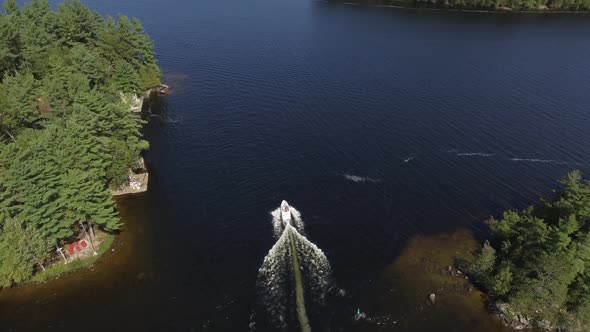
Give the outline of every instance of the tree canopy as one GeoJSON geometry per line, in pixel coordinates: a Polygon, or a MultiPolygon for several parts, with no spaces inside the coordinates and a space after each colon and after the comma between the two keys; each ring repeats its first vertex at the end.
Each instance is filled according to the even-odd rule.
{"type": "Polygon", "coordinates": [[[29,279],[33,272],[34,266],[37,265],[44,270],[43,262],[48,256],[51,245],[34,226],[26,226],[21,220],[15,219],[6,220],[3,228],[0,232],[0,287],[5,287],[29,279]]]}
{"type": "Polygon", "coordinates": [[[500,220],[492,219],[489,223],[492,232],[491,241],[485,244],[479,257],[472,267],[472,271],[483,285],[502,301],[509,303],[515,311],[525,315],[537,323],[545,320],[557,325],[571,328],[574,323],[583,326],[590,324],[590,182],[582,180],[580,171],[573,171],[560,181],[562,187],[551,200],[541,200],[539,204],[519,212],[506,211],[500,220]]]}
{"type": "MultiPolygon", "coordinates": [[[[102,17],[76,0],[66,0],[53,10],[46,0],[32,0],[20,8],[13,0],[6,0],[0,18],[0,231],[0,246],[16,246],[22,251],[22,244],[2,240],[16,232],[8,228],[9,221],[18,220],[21,229],[37,233],[45,240],[53,244],[74,237],[78,221],[90,221],[108,231],[117,230],[119,223],[109,188],[116,188],[127,180],[129,168],[135,168],[139,154],[149,146],[141,137],[142,120],[130,112],[129,105],[121,98],[121,94],[138,95],[159,84],[161,74],[156,62],[153,44],[139,20],[120,15],[116,18],[102,17]]],[[[23,271],[32,271],[31,261],[27,260],[23,271]]],[[[8,261],[4,257],[0,257],[0,265],[8,261]]],[[[3,279],[18,281],[21,277],[3,279]]]]}

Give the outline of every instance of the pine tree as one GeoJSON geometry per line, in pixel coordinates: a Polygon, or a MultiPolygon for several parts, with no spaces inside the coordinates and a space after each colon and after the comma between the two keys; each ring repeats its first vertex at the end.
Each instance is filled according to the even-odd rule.
{"type": "Polygon", "coordinates": [[[139,90],[139,79],[138,75],[134,69],[131,64],[121,61],[115,65],[115,69],[113,77],[113,83],[118,90],[124,93],[137,93],[139,90]]]}
{"type": "Polygon", "coordinates": [[[16,0],[6,0],[3,5],[4,10],[7,15],[18,15],[19,13],[19,8],[15,1],[16,0]]]}
{"type": "Polygon", "coordinates": [[[19,67],[23,60],[21,35],[19,28],[19,21],[18,17],[14,15],[0,16],[0,77],[4,76],[7,73],[14,74],[19,67]]]}
{"type": "Polygon", "coordinates": [[[71,47],[78,43],[85,43],[83,44],[93,43],[96,38],[97,31],[101,23],[96,21],[96,16],[86,7],[77,0],[70,1],[66,0],[57,7],[55,33],[60,44],[71,47]]]}
{"type": "Polygon", "coordinates": [[[26,226],[20,219],[8,219],[3,222],[2,230],[0,233],[0,287],[6,287],[11,285],[28,279],[33,273],[35,265],[44,270],[44,263],[48,256],[51,245],[41,234],[38,230],[31,226],[26,226]]]}
{"type": "Polygon", "coordinates": [[[4,134],[13,137],[20,131],[26,128],[35,128],[42,119],[42,115],[36,107],[38,100],[35,98],[38,92],[39,84],[34,78],[32,74],[22,70],[14,75],[9,75],[5,77],[4,81],[0,86],[0,121],[0,128],[4,134]]]}

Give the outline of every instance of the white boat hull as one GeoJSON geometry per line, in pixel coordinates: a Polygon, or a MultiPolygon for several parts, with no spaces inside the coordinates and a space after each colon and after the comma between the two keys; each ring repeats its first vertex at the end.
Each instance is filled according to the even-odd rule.
{"type": "Polygon", "coordinates": [[[288,203],[284,200],[283,200],[280,207],[281,211],[281,218],[285,226],[288,225],[291,219],[291,209],[288,203]]]}

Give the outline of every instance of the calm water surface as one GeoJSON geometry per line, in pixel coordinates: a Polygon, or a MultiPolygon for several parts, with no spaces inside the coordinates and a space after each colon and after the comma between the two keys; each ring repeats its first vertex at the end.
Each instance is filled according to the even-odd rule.
{"type": "MultiPolygon", "coordinates": [[[[122,13],[140,18],[153,38],[166,81],[177,87],[172,95],[152,101],[150,121],[145,132],[152,145],[146,156],[152,175],[149,193],[119,200],[126,229],[112,253],[90,270],[40,286],[0,291],[0,330],[17,331],[248,331],[252,313],[256,311],[256,278],[262,260],[274,243],[269,213],[285,198],[302,212],[308,238],[324,250],[332,265],[334,283],[347,294],[330,300],[324,311],[311,313],[315,331],[383,330],[416,331],[499,331],[499,327],[480,315],[455,322],[452,313],[416,315],[416,300],[388,305],[374,289],[413,238],[467,230],[479,237],[486,236],[482,220],[509,207],[520,208],[551,192],[556,179],[575,167],[590,175],[590,60],[590,18],[584,17],[475,15],[405,11],[321,3],[304,0],[144,1],[86,0],[86,4],[104,14],[122,13]],[[370,316],[387,316],[386,326],[353,320],[358,307],[370,316]]],[[[406,272],[391,285],[406,288],[410,278],[406,272]]],[[[416,289],[415,297],[425,297],[430,289],[416,289]]],[[[288,330],[297,330],[295,320],[291,319],[288,330]]]]}

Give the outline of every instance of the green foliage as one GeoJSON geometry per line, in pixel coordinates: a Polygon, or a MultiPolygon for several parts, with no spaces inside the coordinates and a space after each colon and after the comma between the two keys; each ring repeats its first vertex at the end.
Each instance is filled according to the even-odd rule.
{"type": "Polygon", "coordinates": [[[5,77],[4,81],[0,86],[0,129],[5,133],[11,133],[8,135],[16,135],[23,129],[35,127],[43,117],[37,106],[38,101],[36,97],[39,92],[39,82],[35,80],[32,74],[25,71],[23,71],[11,76],[5,77]]]}
{"type": "MultiPolygon", "coordinates": [[[[161,74],[156,62],[153,44],[138,20],[120,16],[116,20],[102,17],[76,0],[66,0],[53,11],[46,0],[32,0],[21,8],[12,0],[7,0],[4,5],[4,14],[0,14],[0,227],[9,220],[24,220],[22,230],[35,230],[43,239],[53,243],[73,237],[76,222],[92,220],[95,224],[108,231],[116,230],[119,225],[109,187],[116,187],[128,180],[128,169],[134,167],[140,153],[149,147],[140,132],[142,121],[130,112],[129,105],[122,100],[120,93],[136,94],[158,85],[161,74]]],[[[16,274],[1,285],[7,285],[27,278],[33,270],[29,261],[9,247],[0,261],[1,266],[17,266],[21,260],[27,267],[22,269],[6,268],[16,274]]]]}
{"type": "Polygon", "coordinates": [[[11,285],[28,279],[33,274],[35,264],[44,269],[43,263],[47,258],[51,245],[33,225],[25,226],[23,222],[18,219],[11,218],[4,221],[4,225],[0,234],[0,287],[6,287],[11,285]]]}
{"type": "Polygon", "coordinates": [[[0,206],[12,216],[26,218],[29,222],[42,230],[45,236],[53,241],[69,237],[73,234],[71,226],[79,220],[91,220],[109,230],[116,229],[118,225],[114,210],[113,202],[106,187],[106,169],[110,167],[98,137],[85,127],[92,125],[91,114],[85,114],[81,111],[71,116],[62,127],[50,123],[44,131],[30,131],[18,137],[15,143],[9,145],[4,158],[11,158],[11,163],[3,180],[4,189],[0,194],[0,206]]]}
{"type": "Polygon", "coordinates": [[[16,0],[6,0],[3,5],[4,10],[7,15],[18,15],[19,13],[19,8],[15,1],[16,0]]]}
{"type": "Polygon", "coordinates": [[[115,66],[113,78],[113,83],[118,91],[122,91],[124,93],[137,93],[139,89],[139,75],[135,71],[132,65],[124,61],[119,61],[115,66]]]}
{"type": "Polygon", "coordinates": [[[22,45],[19,27],[19,17],[14,15],[0,16],[0,75],[9,72],[14,73],[22,63],[22,45]]]}
{"type": "Polygon", "coordinates": [[[509,264],[503,263],[498,267],[497,272],[492,278],[487,279],[483,279],[484,282],[487,281],[491,290],[497,294],[502,296],[507,294],[511,290],[511,286],[513,278],[513,275],[509,264]]]}
{"type": "Polygon", "coordinates": [[[490,272],[491,272],[494,266],[496,260],[495,249],[490,245],[489,241],[486,240],[479,255],[475,261],[470,268],[471,273],[477,276],[484,276],[490,272]]]}
{"type": "Polygon", "coordinates": [[[488,289],[496,294],[500,300],[508,303],[518,312],[537,322],[545,320],[560,324],[565,327],[590,323],[590,314],[586,313],[590,305],[590,183],[583,181],[579,171],[573,171],[560,181],[563,188],[555,193],[553,200],[541,200],[540,204],[520,212],[506,211],[500,221],[492,219],[489,223],[492,233],[491,246],[486,242],[478,259],[474,264],[473,268],[478,279],[488,289]],[[579,319],[567,319],[572,315],[579,319]]]}
{"type": "Polygon", "coordinates": [[[77,0],[66,0],[58,6],[55,28],[54,32],[60,44],[68,46],[72,46],[78,43],[88,44],[93,42],[100,26],[100,21],[98,21],[91,11],[77,0]]]}

